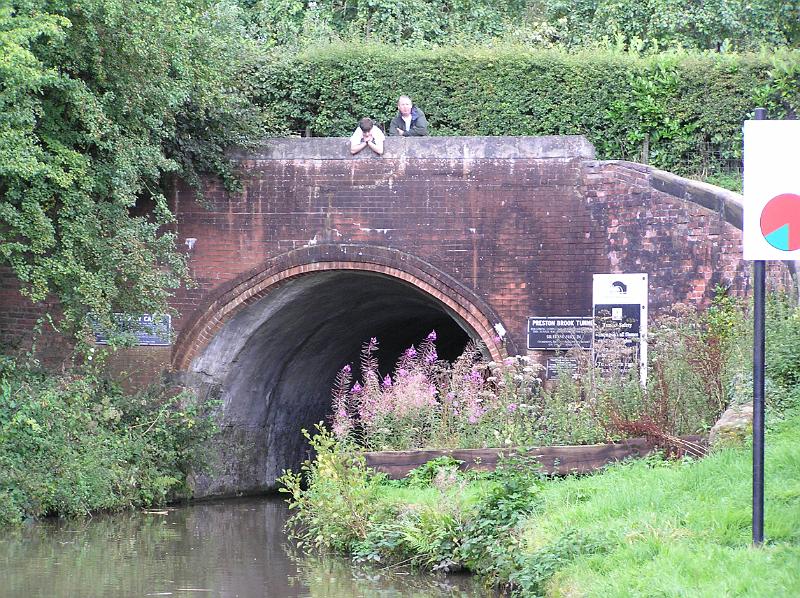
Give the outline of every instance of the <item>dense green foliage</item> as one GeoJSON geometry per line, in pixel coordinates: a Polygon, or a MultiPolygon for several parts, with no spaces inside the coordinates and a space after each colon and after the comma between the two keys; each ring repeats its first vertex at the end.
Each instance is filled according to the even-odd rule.
{"type": "Polygon", "coordinates": [[[800,44],[800,5],[795,1],[767,0],[724,0],[688,4],[670,0],[583,0],[576,1],[550,0],[246,0],[241,3],[247,10],[259,36],[269,44],[290,45],[327,38],[342,38],[352,41],[368,39],[405,45],[435,44],[450,45],[455,41],[510,38],[536,45],[559,45],[569,48],[593,45],[609,40],[623,47],[643,47],[654,50],[677,46],[700,49],[751,49],[764,45],[779,46],[800,44]]]}
{"type": "Polygon", "coordinates": [[[545,22],[553,26],[555,41],[571,47],[591,44],[603,39],[609,39],[626,47],[642,47],[655,50],[676,46],[701,49],[752,49],[764,45],[789,45],[796,47],[800,40],[800,5],[796,1],[770,0],[756,0],[752,3],[741,0],[719,0],[711,2],[681,2],[674,0],[582,0],[567,2],[563,0],[541,0],[542,16],[545,22]]]}
{"type": "Polygon", "coordinates": [[[253,24],[253,28],[259,38],[269,45],[290,46],[327,39],[346,38],[357,42],[361,40],[378,40],[399,44],[418,44],[435,43],[450,44],[459,39],[490,39],[508,34],[513,23],[524,11],[526,0],[324,0],[320,1],[296,0],[257,0],[253,2],[243,2],[253,24]]]}
{"type": "Polygon", "coordinates": [[[780,408],[784,410],[800,408],[800,336],[800,310],[792,299],[784,295],[770,295],[767,307],[768,311],[766,337],[767,349],[766,373],[770,386],[769,399],[771,395],[780,408]]]}
{"type": "Polygon", "coordinates": [[[187,495],[186,478],[191,468],[202,463],[202,446],[215,430],[205,410],[199,411],[189,396],[165,394],[164,388],[129,396],[90,373],[67,375],[47,375],[17,366],[7,359],[0,362],[0,525],[20,522],[25,518],[53,515],[71,516],[88,514],[93,511],[162,504],[166,501],[187,495]]]}
{"type": "Polygon", "coordinates": [[[25,293],[35,302],[54,296],[60,301],[66,333],[78,333],[86,324],[85,315],[91,311],[108,326],[110,312],[164,312],[166,299],[186,274],[183,257],[175,249],[174,236],[165,226],[172,218],[162,191],[165,174],[176,173],[193,181],[199,168],[230,178],[223,152],[230,144],[245,144],[262,130],[260,113],[250,107],[243,75],[257,53],[245,32],[239,9],[232,2],[182,0],[127,2],[116,0],[25,0],[0,6],[0,264],[10,265],[23,283],[25,293]]]}
{"type": "Polygon", "coordinates": [[[308,125],[315,135],[342,136],[360,116],[368,115],[386,124],[394,114],[394,104],[399,93],[407,93],[426,111],[433,135],[547,135],[586,134],[596,146],[599,158],[644,160],[677,173],[706,174],[720,165],[741,160],[741,126],[756,105],[767,105],[772,118],[795,117],[800,111],[800,53],[788,51],[775,54],[742,55],[669,53],[646,57],[612,50],[572,53],[557,50],[533,50],[520,46],[426,49],[398,49],[390,46],[341,44],[318,47],[270,61],[258,71],[259,101],[285,124],[285,131],[303,131],[308,125]],[[650,150],[642,156],[645,139],[650,150]]]}

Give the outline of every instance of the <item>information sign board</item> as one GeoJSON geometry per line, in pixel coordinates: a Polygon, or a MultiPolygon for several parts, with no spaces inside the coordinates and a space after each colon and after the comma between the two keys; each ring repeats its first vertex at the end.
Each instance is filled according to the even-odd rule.
{"type": "MultiPolygon", "coordinates": [[[[136,345],[143,346],[169,346],[171,342],[171,316],[164,314],[144,314],[137,316],[127,314],[115,313],[114,318],[118,325],[120,333],[132,335],[136,341],[136,345]]],[[[96,344],[104,345],[109,343],[108,332],[99,328],[96,324],[92,324],[96,344]]]]}
{"type": "Polygon", "coordinates": [[[647,368],[647,340],[648,275],[643,273],[636,274],[596,274],[593,278],[593,304],[594,326],[593,344],[594,362],[602,369],[618,368],[624,371],[638,367],[642,384],[646,384],[647,368]]]}
{"type": "Polygon", "coordinates": [[[547,358],[546,367],[546,380],[552,380],[557,379],[564,375],[573,377],[577,373],[578,367],[578,360],[575,358],[564,356],[556,356],[547,358]]]}
{"type": "Polygon", "coordinates": [[[588,317],[558,316],[560,317],[528,317],[528,324],[527,347],[532,350],[568,350],[574,348],[591,349],[593,319],[588,317]]]}

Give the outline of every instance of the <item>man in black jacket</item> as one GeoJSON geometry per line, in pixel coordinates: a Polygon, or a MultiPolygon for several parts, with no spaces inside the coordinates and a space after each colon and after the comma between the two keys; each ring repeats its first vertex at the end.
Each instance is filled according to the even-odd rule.
{"type": "Polygon", "coordinates": [[[389,128],[390,135],[409,136],[428,136],[428,124],[423,111],[419,108],[413,105],[411,98],[407,96],[401,96],[398,101],[398,113],[391,121],[389,128]]]}

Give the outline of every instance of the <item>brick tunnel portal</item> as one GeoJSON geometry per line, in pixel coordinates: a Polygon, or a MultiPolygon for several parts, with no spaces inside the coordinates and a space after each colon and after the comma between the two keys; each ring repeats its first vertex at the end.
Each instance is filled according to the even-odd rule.
{"type": "Polygon", "coordinates": [[[191,365],[192,386],[222,400],[222,441],[217,461],[205,479],[196,480],[195,493],[201,496],[272,490],[283,468],[295,468],[306,455],[307,445],[299,431],[325,419],[330,410],[331,390],[336,374],[346,364],[351,363],[357,376],[360,346],[371,337],[378,338],[380,371],[389,374],[401,353],[412,344],[418,344],[432,330],[436,330],[439,356],[452,361],[462,352],[470,338],[481,338],[455,311],[408,282],[377,273],[352,270],[330,270],[293,277],[231,317],[191,365]]]}

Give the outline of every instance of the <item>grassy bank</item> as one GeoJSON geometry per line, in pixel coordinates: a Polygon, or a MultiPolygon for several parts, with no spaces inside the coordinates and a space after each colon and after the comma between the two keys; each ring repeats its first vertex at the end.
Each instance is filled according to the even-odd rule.
{"type": "Polygon", "coordinates": [[[536,587],[552,595],[638,596],[800,596],[800,453],[800,418],[794,417],[770,431],[767,450],[766,527],[768,546],[762,550],[751,549],[751,449],[724,450],[704,460],[688,463],[638,462],[612,468],[601,475],[548,484],[541,497],[541,505],[519,528],[524,557],[515,574],[525,576],[526,563],[535,563],[539,555],[574,532],[579,537],[604,537],[595,554],[586,554],[561,564],[550,580],[536,587]]]}
{"type": "Polygon", "coordinates": [[[48,374],[24,367],[8,358],[0,358],[0,525],[19,523],[27,519],[51,515],[66,516],[85,515],[95,511],[154,505],[187,496],[186,473],[201,461],[200,447],[213,432],[212,420],[196,409],[189,396],[169,394],[165,389],[156,387],[147,392],[130,395],[90,371],[56,374],[48,374]]]}
{"type": "Polygon", "coordinates": [[[774,425],[767,435],[766,546],[760,549],[751,548],[751,453],[748,447],[721,450],[702,460],[672,462],[654,458],[612,466],[600,474],[581,478],[547,479],[531,475],[530,465],[511,458],[496,473],[467,478],[445,463],[429,464],[403,483],[369,475],[356,458],[338,452],[328,435],[316,436],[319,459],[306,467],[310,486],[303,493],[294,485],[294,535],[306,544],[352,554],[355,560],[383,565],[405,562],[431,570],[466,568],[484,576],[488,584],[497,584],[525,596],[800,596],[800,420],[796,414],[774,425]]]}
{"type": "MultiPolygon", "coordinates": [[[[575,430],[603,429],[608,437],[642,429],[662,438],[708,429],[727,406],[745,403],[752,397],[750,311],[721,292],[704,314],[681,308],[654,321],[649,338],[650,380],[646,389],[627,377],[584,373],[574,379],[563,376],[552,395],[538,392],[538,386],[513,364],[485,365],[457,362],[444,374],[424,369],[437,364],[430,336],[381,383],[368,346],[362,361],[363,382],[350,387],[349,368],[335,386],[331,432],[320,424],[315,435],[306,433],[315,456],[296,473],[288,472],[282,477],[294,515],[288,525],[303,549],[331,550],[380,567],[407,564],[434,572],[463,569],[479,574],[487,584],[527,596],[800,596],[800,348],[800,311],[788,295],[770,294],[767,312],[767,403],[770,426],[767,439],[766,547],[751,548],[751,449],[746,446],[717,447],[704,460],[664,460],[660,455],[612,466],[592,476],[557,479],[538,474],[535,462],[510,454],[493,473],[462,473],[453,459],[441,458],[412,471],[405,480],[393,481],[369,471],[360,452],[382,437],[403,438],[403,425],[412,431],[424,429],[428,422],[451,421],[449,404],[461,414],[476,396],[475,427],[499,403],[498,414],[518,413],[523,403],[536,407],[522,419],[547,433],[552,443],[576,442],[575,430]],[[409,400],[422,395],[416,388],[428,389],[428,401],[412,402],[445,413],[425,418],[410,419],[409,400]],[[405,405],[400,418],[377,420],[372,406],[405,405]],[[476,390],[457,385],[475,383],[476,390]]],[[[509,446],[527,446],[534,436],[510,436],[509,446]]],[[[503,418],[486,419],[487,430],[503,430],[503,418]]],[[[428,446],[420,443],[379,448],[407,449],[428,446]]],[[[461,433],[450,426],[450,441],[461,433]]]]}

